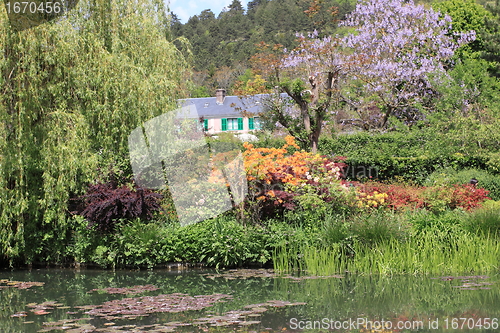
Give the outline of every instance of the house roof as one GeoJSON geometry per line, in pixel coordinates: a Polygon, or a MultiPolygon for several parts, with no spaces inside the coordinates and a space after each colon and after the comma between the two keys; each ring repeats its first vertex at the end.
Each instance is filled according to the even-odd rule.
{"type": "Polygon", "coordinates": [[[222,104],[218,104],[216,97],[193,98],[183,99],[178,101],[178,105],[182,110],[184,117],[193,118],[203,117],[207,119],[214,118],[225,118],[242,117],[242,110],[257,115],[262,109],[262,98],[269,96],[266,94],[259,94],[248,97],[230,96],[225,97],[222,104]]]}

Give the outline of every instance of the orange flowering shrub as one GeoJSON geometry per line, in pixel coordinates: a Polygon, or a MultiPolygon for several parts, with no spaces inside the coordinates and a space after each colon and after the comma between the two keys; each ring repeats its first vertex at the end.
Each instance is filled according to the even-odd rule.
{"type": "Polygon", "coordinates": [[[211,173],[208,177],[208,182],[217,184],[220,183],[226,183],[226,186],[230,186],[226,179],[227,176],[233,177],[238,175],[238,171],[241,167],[241,157],[240,152],[235,150],[214,154],[210,158],[211,173]]]}
{"type": "Polygon", "coordinates": [[[336,189],[340,190],[340,180],[343,170],[347,166],[343,163],[339,163],[322,156],[302,151],[296,151],[292,154],[287,149],[291,147],[300,149],[292,136],[287,136],[285,139],[286,143],[282,148],[256,148],[250,143],[244,143],[245,152],[243,152],[244,162],[251,197],[257,202],[265,215],[270,215],[285,209],[294,209],[297,205],[296,197],[306,193],[310,194],[312,188],[321,199],[326,202],[332,201],[331,190],[332,185],[338,185],[336,189]]]}
{"type": "Polygon", "coordinates": [[[300,149],[292,136],[285,137],[286,143],[282,148],[254,148],[253,144],[244,143],[245,150],[243,154],[245,163],[245,168],[247,172],[247,177],[249,181],[256,180],[260,180],[264,181],[268,184],[278,181],[284,184],[298,185],[305,180],[306,173],[309,171],[309,165],[322,161],[322,157],[303,151],[296,151],[293,155],[288,155],[287,147],[294,147],[300,149]]]}

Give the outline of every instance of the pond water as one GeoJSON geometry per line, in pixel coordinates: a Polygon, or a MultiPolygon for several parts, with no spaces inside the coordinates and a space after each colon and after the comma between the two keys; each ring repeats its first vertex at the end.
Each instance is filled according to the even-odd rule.
{"type": "Polygon", "coordinates": [[[234,270],[217,272],[213,270],[170,271],[166,270],[140,271],[120,270],[116,271],[56,269],[30,269],[32,270],[0,271],[0,333],[66,332],[278,332],[499,332],[500,310],[499,276],[363,276],[351,275],[324,277],[277,276],[270,270],[234,270]]]}

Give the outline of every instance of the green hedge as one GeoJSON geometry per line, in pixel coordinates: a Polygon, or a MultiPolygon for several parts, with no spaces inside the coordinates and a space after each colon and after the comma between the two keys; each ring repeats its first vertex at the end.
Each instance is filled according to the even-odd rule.
{"type": "Polygon", "coordinates": [[[489,158],[487,152],[475,150],[471,147],[460,145],[455,145],[443,138],[430,137],[427,131],[410,131],[408,132],[393,132],[378,134],[366,132],[362,132],[351,134],[338,134],[333,137],[324,137],[320,139],[319,148],[321,154],[347,156],[346,162],[349,166],[346,175],[348,179],[357,180],[367,177],[377,178],[381,180],[401,177],[407,180],[422,184],[431,173],[440,168],[451,167],[458,169],[468,168],[487,169],[489,158]]]}

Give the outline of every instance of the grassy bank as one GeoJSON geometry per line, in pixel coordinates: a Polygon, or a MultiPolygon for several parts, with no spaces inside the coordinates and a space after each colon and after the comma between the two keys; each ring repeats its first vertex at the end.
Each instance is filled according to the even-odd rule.
{"type": "Polygon", "coordinates": [[[82,219],[76,217],[75,222],[80,224],[74,235],[74,242],[68,249],[67,258],[83,264],[97,264],[103,267],[130,267],[153,268],[170,262],[199,263],[211,267],[221,268],[258,266],[263,267],[272,267],[282,272],[301,270],[314,275],[328,275],[346,272],[370,274],[431,274],[482,273],[498,270],[500,263],[500,210],[494,205],[471,212],[456,210],[437,213],[420,210],[409,212],[397,213],[380,210],[361,213],[354,216],[345,216],[326,212],[322,217],[301,216],[300,212],[285,214],[279,219],[270,219],[259,225],[242,225],[230,213],[199,223],[182,227],[173,223],[155,221],[145,224],[139,220],[118,226],[115,234],[99,234],[88,228],[82,219]]]}
{"type": "Polygon", "coordinates": [[[470,213],[458,210],[434,213],[421,210],[398,214],[378,211],[348,219],[326,219],[318,236],[323,238],[320,245],[302,244],[298,246],[287,245],[274,251],[273,261],[276,269],[283,272],[299,269],[314,275],[327,275],[346,272],[369,274],[443,274],[490,272],[497,271],[500,265],[500,241],[499,237],[500,217],[500,210],[494,206],[489,206],[470,213]]]}
{"type": "Polygon", "coordinates": [[[299,268],[313,275],[328,275],[347,272],[366,274],[382,274],[386,275],[399,274],[448,274],[481,272],[483,273],[497,271],[500,264],[500,242],[490,237],[484,238],[480,236],[465,233],[459,234],[452,242],[442,242],[433,232],[426,232],[405,242],[399,242],[394,239],[380,243],[372,247],[364,245],[355,246],[356,250],[354,255],[340,246],[333,246],[326,248],[321,248],[303,245],[297,258],[296,252],[285,248],[278,251],[274,258],[275,268],[282,272],[290,272],[294,268],[299,268]]]}

